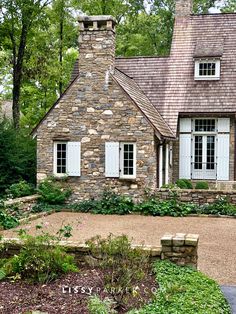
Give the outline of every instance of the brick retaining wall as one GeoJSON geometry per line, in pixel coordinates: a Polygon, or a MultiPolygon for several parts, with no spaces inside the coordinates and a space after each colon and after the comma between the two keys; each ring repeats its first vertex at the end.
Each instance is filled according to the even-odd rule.
{"type": "MultiPolygon", "coordinates": [[[[191,266],[197,269],[197,261],[198,257],[197,253],[198,247],[199,236],[195,234],[187,234],[177,233],[175,234],[165,234],[160,241],[162,246],[134,245],[133,244],[133,248],[138,247],[149,253],[150,259],[151,261],[156,260],[169,260],[179,265],[187,266],[191,266]]],[[[94,263],[94,259],[90,254],[88,246],[84,244],[74,242],[70,241],[61,241],[59,244],[64,247],[65,247],[68,253],[75,255],[76,260],[79,262],[91,264],[94,263]]],[[[19,239],[3,238],[0,244],[3,242],[6,248],[4,252],[4,257],[9,257],[14,255],[18,253],[22,245],[19,239]]]]}

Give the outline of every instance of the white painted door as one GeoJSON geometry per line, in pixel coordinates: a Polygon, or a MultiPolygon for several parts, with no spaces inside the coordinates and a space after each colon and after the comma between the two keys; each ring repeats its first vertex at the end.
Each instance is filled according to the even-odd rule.
{"type": "Polygon", "coordinates": [[[211,180],[209,179],[215,180],[216,178],[217,171],[216,160],[216,136],[214,135],[195,135],[193,138],[193,147],[192,151],[193,151],[192,174],[192,178],[195,179],[206,179],[211,180]]]}

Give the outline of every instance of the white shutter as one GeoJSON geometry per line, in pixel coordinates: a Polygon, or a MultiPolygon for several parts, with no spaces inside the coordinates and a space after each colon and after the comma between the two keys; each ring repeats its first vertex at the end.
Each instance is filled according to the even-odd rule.
{"type": "Polygon", "coordinates": [[[228,134],[218,134],[217,139],[218,137],[217,146],[217,180],[229,180],[229,151],[230,139],[230,135],[228,134]]]}
{"type": "Polygon", "coordinates": [[[221,133],[229,133],[230,131],[230,118],[219,118],[218,121],[218,132],[221,133]]]}
{"type": "Polygon", "coordinates": [[[67,147],[67,155],[68,153],[67,160],[67,171],[69,176],[80,176],[81,174],[81,143],[79,142],[68,142],[67,147]]]}
{"type": "Polygon", "coordinates": [[[191,131],[191,118],[180,118],[180,128],[179,132],[182,133],[191,133],[192,129],[191,131]]]}
{"type": "Polygon", "coordinates": [[[106,142],[105,145],[105,176],[108,177],[119,177],[120,173],[119,170],[119,142],[106,142]]]}
{"type": "Polygon", "coordinates": [[[180,134],[179,139],[179,178],[191,179],[191,134],[180,134]]]}

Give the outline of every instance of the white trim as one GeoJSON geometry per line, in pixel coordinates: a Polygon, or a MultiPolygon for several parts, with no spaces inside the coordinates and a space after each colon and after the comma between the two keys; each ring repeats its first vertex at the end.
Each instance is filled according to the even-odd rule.
{"type": "Polygon", "coordinates": [[[163,184],[163,145],[160,145],[159,148],[159,188],[161,188],[163,184]]]}
{"type": "Polygon", "coordinates": [[[135,179],[136,177],[136,143],[132,142],[120,142],[120,178],[123,179],[135,179]],[[133,145],[133,162],[134,160],[133,169],[133,175],[125,175],[124,172],[124,145],[127,145],[125,144],[132,145],[133,145]]]}
{"type": "Polygon", "coordinates": [[[165,159],[165,184],[168,184],[169,182],[169,144],[166,144],[166,148],[165,159]]]}
{"type": "Polygon", "coordinates": [[[220,78],[220,60],[212,59],[197,59],[199,60],[195,60],[195,64],[194,77],[195,80],[219,80],[220,78]],[[202,63],[215,63],[215,75],[199,75],[199,65],[202,63]]]}
{"type": "Polygon", "coordinates": [[[68,158],[68,144],[67,146],[68,142],[66,141],[54,141],[53,144],[54,145],[53,150],[53,172],[54,176],[61,177],[63,177],[67,175],[68,158]],[[57,173],[57,144],[66,144],[66,173],[57,173]]]}

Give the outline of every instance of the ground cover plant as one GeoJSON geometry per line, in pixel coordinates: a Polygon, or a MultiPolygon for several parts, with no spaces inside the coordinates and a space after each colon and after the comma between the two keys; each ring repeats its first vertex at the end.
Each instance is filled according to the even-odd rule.
{"type": "Polygon", "coordinates": [[[154,268],[156,275],[156,279],[160,287],[157,291],[154,301],[142,309],[137,311],[130,312],[130,314],[152,314],[156,313],[161,314],[186,314],[184,313],[193,314],[230,314],[231,310],[220,289],[216,282],[200,272],[190,267],[181,267],[166,261],[162,261],[155,263],[154,268]]]}

